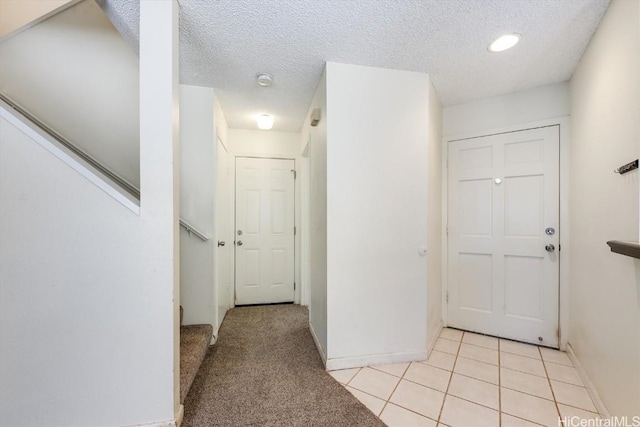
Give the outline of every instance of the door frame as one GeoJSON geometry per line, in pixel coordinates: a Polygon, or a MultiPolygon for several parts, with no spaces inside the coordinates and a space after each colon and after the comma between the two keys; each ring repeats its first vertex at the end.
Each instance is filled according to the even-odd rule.
{"type": "Polygon", "coordinates": [[[301,162],[299,157],[295,157],[265,154],[254,154],[230,153],[233,161],[233,171],[230,184],[232,193],[232,208],[233,254],[232,260],[233,272],[232,276],[233,282],[233,293],[232,298],[233,302],[232,307],[235,307],[236,277],[235,278],[236,266],[235,246],[236,230],[236,176],[237,158],[244,158],[265,159],[282,160],[292,160],[294,163],[294,169],[297,175],[294,181],[294,225],[297,231],[294,237],[294,280],[295,284],[293,304],[301,304],[301,287],[303,286],[300,275],[301,269],[300,261],[301,257],[301,231],[300,220],[301,216],[300,211],[301,207],[300,200],[300,166],[301,162]]]}
{"type": "Polygon", "coordinates": [[[442,138],[442,254],[441,274],[442,280],[442,317],[443,327],[448,326],[448,305],[447,301],[448,281],[448,238],[447,234],[448,218],[448,196],[449,192],[448,177],[448,153],[449,143],[456,140],[474,138],[504,133],[515,132],[538,128],[559,125],[559,157],[560,233],[560,245],[562,252],[559,263],[559,305],[558,309],[559,345],[560,350],[566,351],[569,335],[569,286],[570,252],[569,193],[570,166],[569,162],[570,138],[570,121],[568,116],[556,118],[501,127],[446,136],[442,138]]]}
{"type": "MultiPolygon", "coordinates": [[[[215,188],[214,225],[213,242],[216,246],[214,250],[215,255],[213,260],[215,277],[214,282],[214,293],[215,299],[213,303],[215,308],[215,318],[219,318],[219,302],[223,295],[218,278],[219,269],[225,267],[220,264],[220,258],[217,245],[218,241],[224,241],[227,246],[234,237],[233,229],[233,225],[234,218],[233,214],[234,208],[231,204],[234,198],[230,192],[233,190],[231,184],[234,178],[231,173],[227,183],[229,195],[227,202],[229,204],[228,209],[228,218],[229,232],[226,236],[218,233],[220,217],[217,212],[217,204],[221,203],[220,196],[218,178],[218,159],[219,157],[218,144],[221,144],[225,149],[227,157],[227,166],[229,171],[231,169],[230,160],[233,158],[227,142],[222,137],[218,131],[215,143],[216,155],[215,188]]],[[[235,266],[233,258],[230,253],[229,259],[229,263],[226,267],[228,269],[229,279],[232,284],[234,283],[235,266]]],[[[229,310],[234,307],[233,292],[230,292],[229,301],[227,301],[229,310]]],[[[218,331],[222,323],[218,323],[215,335],[218,336],[218,331]]]]}

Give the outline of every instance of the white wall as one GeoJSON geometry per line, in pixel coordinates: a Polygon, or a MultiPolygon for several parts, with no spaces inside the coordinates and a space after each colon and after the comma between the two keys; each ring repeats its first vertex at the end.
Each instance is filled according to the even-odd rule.
{"type": "Polygon", "coordinates": [[[326,70],[322,75],[305,119],[301,135],[301,141],[304,145],[309,144],[307,149],[308,163],[308,180],[306,184],[308,193],[309,207],[308,226],[303,227],[309,231],[308,240],[308,269],[309,283],[302,286],[309,286],[309,320],[310,328],[324,360],[326,361],[327,349],[327,156],[327,103],[326,70]],[[310,127],[309,120],[312,110],[320,107],[322,117],[317,127],[310,127]]]}
{"type": "Polygon", "coordinates": [[[271,156],[291,158],[296,158],[300,156],[300,133],[296,132],[287,132],[256,130],[235,129],[229,129],[228,136],[231,150],[237,156],[271,156]]]}
{"type": "Polygon", "coordinates": [[[142,197],[139,214],[109,195],[72,167],[73,161],[54,156],[48,148],[56,145],[36,134],[26,135],[32,128],[3,108],[0,123],[0,321],[0,424],[10,426],[124,426],[145,424],[170,425],[175,419],[179,404],[179,344],[177,310],[177,210],[177,121],[173,115],[177,105],[177,55],[171,47],[176,45],[177,9],[175,2],[144,2],[141,7],[141,55],[143,84],[141,88],[141,157],[142,197]],[[175,67],[157,67],[160,62],[175,67]]]}
{"type": "Polygon", "coordinates": [[[430,82],[428,97],[429,102],[428,119],[428,141],[427,168],[428,172],[427,227],[427,342],[428,346],[434,345],[442,323],[442,194],[442,109],[436,90],[430,82]]]}
{"type": "Polygon", "coordinates": [[[638,171],[621,176],[612,172],[614,168],[638,158],[640,135],[640,2],[615,0],[611,4],[571,80],[572,137],[571,156],[571,314],[570,343],[612,415],[640,415],[640,261],[610,252],[606,240],[638,240],[638,171]]]}
{"type": "Polygon", "coordinates": [[[173,409],[168,417],[160,420],[179,418],[182,406],[180,400],[180,345],[179,300],[180,263],[179,254],[180,165],[179,138],[179,57],[178,53],[179,35],[179,6],[176,0],[158,2],[154,0],[140,0],[140,53],[139,57],[140,101],[140,181],[141,203],[140,218],[148,226],[153,237],[146,237],[156,243],[141,255],[153,262],[153,274],[146,279],[154,284],[154,296],[157,301],[149,297],[149,309],[154,310],[162,320],[153,325],[161,339],[155,357],[171,368],[170,372],[163,372],[158,380],[163,382],[159,387],[161,392],[172,397],[171,401],[160,400],[157,405],[172,403],[173,409]]]}
{"type": "Polygon", "coordinates": [[[3,119],[0,123],[0,292],[0,415],[3,425],[20,426],[42,425],[46,426],[131,425],[153,420],[171,419],[173,414],[167,411],[167,376],[172,370],[165,357],[171,329],[167,324],[171,298],[155,283],[157,258],[147,255],[158,242],[152,234],[153,220],[145,221],[111,198],[3,119]]]}
{"type": "MultiPolygon", "coordinates": [[[[25,31],[0,43],[0,92],[7,95],[41,121],[102,164],[138,189],[140,184],[139,107],[139,71],[138,56],[122,38],[95,2],[91,0],[77,4],[25,31]]],[[[24,4],[32,1],[20,1],[24,4]]]]}
{"type": "Polygon", "coordinates": [[[227,124],[213,89],[205,87],[181,85],[180,127],[181,137],[181,218],[208,237],[209,241],[203,241],[181,226],[181,289],[180,300],[184,310],[183,324],[210,324],[214,328],[212,340],[217,337],[220,326],[218,319],[225,315],[219,311],[228,308],[227,290],[218,291],[217,272],[219,268],[228,268],[232,275],[232,265],[219,265],[217,257],[217,240],[229,240],[229,238],[218,238],[216,223],[220,208],[216,201],[218,189],[217,164],[217,137],[225,141],[227,133],[227,124]]]}
{"type": "Polygon", "coordinates": [[[468,103],[445,107],[443,111],[443,135],[457,135],[480,131],[505,127],[516,124],[527,123],[567,116],[570,111],[569,86],[567,82],[563,82],[479,100],[468,103]]]}
{"type": "Polygon", "coordinates": [[[229,130],[227,121],[222,109],[217,95],[214,91],[214,123],[216,138],[220,138],[226,146],[229,144],[229,130]]]}
{"type": "Polygon", "coordinates": [[[2,37],[46,17],[50,14],[71,1],[72,0],[32,0],[28,1],[20,0],[4,0],[0,2],[0,37],[2,37]]]}
{"type": "Polygon", "coordinates": [[[214,335],[217,330],[216,311],[216,297],[214,293],[214,253],[215,249],[214,234],[214,210],[216,159],[215,155],[216,145],[214,122],[214,91],[210,88],[184,85],[180,85],[181,104],[180,110],[181,169],[180,194],[181,199],[180,216],[191,225],[208,236],[210,240],[204,242],[181,227],[180,233],[181,285],[180,302],[184,309],[183,324],[214,324],[214,335]]]}
{"type": "Polygon", "coordinates": [[[327,274],[328,366],[336,368],[386,361],[414,360],[426,357],[426,299],[427,265],[425,256],[419,256],[418,249],[427,245],[428,152],[429,78],[427,74],[332,63],[327,63],[327,274]]]}
{"type": "MultiPolygon", "coordinates": [[[[234,158],[232,170],[235,171],[235,157],[244,157],[286,158],[295,160],[295,168],[299,173],[301,160],[301,134],[297,132],[287,132],[238,129],[228,129],[228,140],[231,154],[234,158]]],[[[300,291],[301,277],[300,273],[301,247],[300,232],[295,235],[295,302],[300,303],[300,291]]],[[[300,231],[301,205],[301,188],[300,179],[295,180],[295,227],[300,231]]],[[[232,193],[235,201],[235,173],[232,193]]]]}

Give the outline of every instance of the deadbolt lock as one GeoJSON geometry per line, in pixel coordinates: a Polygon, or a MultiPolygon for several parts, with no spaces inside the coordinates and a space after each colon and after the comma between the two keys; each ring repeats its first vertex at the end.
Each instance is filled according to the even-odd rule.
{"type": "Polygon", "coordinates": [[[241,236],[243,234],[242,230],[238,230],[237,233],[237,235],[241,236]]]}

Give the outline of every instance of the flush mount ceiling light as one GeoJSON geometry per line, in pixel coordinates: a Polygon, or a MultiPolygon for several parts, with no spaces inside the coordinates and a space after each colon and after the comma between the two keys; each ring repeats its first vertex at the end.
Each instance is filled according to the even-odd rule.
{"type": "Polygon", "coordinates": [[[273,116],[266,114],[259,114],[256,119],[258,128],[262,130],[269,130],[273,127],[274,121],[274,120],[273,116]]]}
{"type": "Polygon", "coordinates": [[[272,85],[273,81],[273,76],[269,74],[265,73],[260,73],[256,75],[256,80],[259,86],[264,87],[268,87],[272,85]]]}
{"type": "Polygon", "coordinates": [[[513,33],[511,34],[507,34],[500,37],[493,41],[488,48],[489,51],[494,52],[501,52],[513,47],[519,42],[521,38],[520,34],[513,33]]]}

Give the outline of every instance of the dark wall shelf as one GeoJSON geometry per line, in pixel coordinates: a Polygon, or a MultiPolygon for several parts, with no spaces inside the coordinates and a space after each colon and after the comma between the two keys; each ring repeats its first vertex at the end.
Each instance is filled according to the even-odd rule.
{"type": "Polygon", "coordinates": [[[640,259],[640,243],[636,242],[614,241],[608,241],[607,244],[611,249],[611,251],[617,253],[635,258],[640,259]]]}

